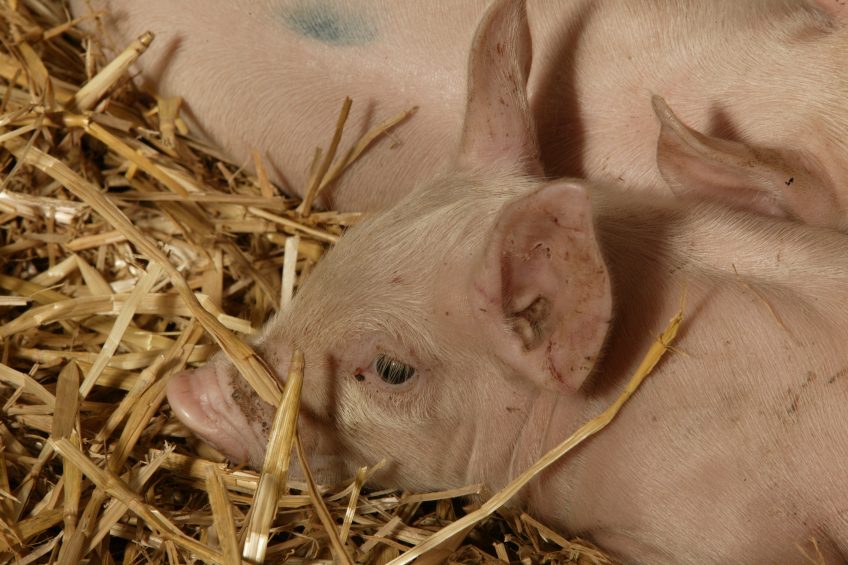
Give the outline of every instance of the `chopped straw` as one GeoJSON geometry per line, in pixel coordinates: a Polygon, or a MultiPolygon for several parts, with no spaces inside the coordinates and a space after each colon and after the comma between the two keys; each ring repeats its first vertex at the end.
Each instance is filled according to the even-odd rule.
{"type": "MultiPolygon", "coordinates": [[[[608,423],[639,382],[634,379],[621,400],[481,506],[483,484],[433,493],[380,490],[373,480],[385,463],[362,468],[350,480],[338,485],[317,484],[307,465],[296,427],[304,359],[296,351],[284,390],[260,357],[245,342],[273,312],[287,307],[315,263],[361,215],[313,209],[318,197],[358,159],[414,113],[414,108],[383,120],[358,139],[349,140],[342,129],[352,101],[346,99],[326,150],[317,149],[303,203],[284,197],[271,182],[259,147],[251,153],[255,177],[186,130],[180,97],[156,98],[136,91],[130,69],[155,39],[153,30],[107,58],[103,36],[81,32],[58,0],[18,0],[0,4],[0,356],[3,414],[0,435],[0,563],[212,563],[406,563],[415,558],[421,563],[538,563],[612,563],[601,551],[502,505],[545,466],[608,423]],[[164,396],[168,379],[185,367],[201,365],[219,347],[264,400],[278,407],[262,472],[227,465],[216,451],[196,440],[173,415],[164,396]],[[288,477],[294,452],[303,482],[288,477]]],[[[655,345],[645,367],[657,362],[680,323],[679,316],[655,345]]],[[[96,29],[97,15],[81,19],[96,29]]]]}

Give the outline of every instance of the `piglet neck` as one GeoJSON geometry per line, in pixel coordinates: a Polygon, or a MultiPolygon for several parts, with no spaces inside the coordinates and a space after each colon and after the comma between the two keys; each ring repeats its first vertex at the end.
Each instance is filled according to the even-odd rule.
{"type": "MultiPolygon", "coordinates": [[[[516,477],[536,463],[542,457],[565,440],[590,418],[591,409],[579,392],[571,395],[559,395],[545,391],[540,393],[533,403],[533,410],[518,441],[511,467],[511,476],[516,477]]],[[[570,454],[567,454],[532,480],[522,495],[527,506],[534,514],[541,508],[567,508],[573,492],[572,483],[567,480],[581,463],[570,454]]]]}

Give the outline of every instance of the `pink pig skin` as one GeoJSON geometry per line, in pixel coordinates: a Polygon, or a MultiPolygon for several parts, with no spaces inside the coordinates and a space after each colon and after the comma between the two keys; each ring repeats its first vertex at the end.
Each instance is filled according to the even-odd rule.
{"type": "MultiPolygon", "coordinates": [[[[540,179],[535,129],[526,93],[530,33],[520,4],[497,1],[487,13],[473,44],[468,102],[456,164],[450,173],[436,176],[386,212],[371,217],[345,235],[302,286],[291,307],[269,322],[254,345],[282,379],[293,347],[305,351],[306,367],[299,430],[314,470],[323,481],[341,480],[361,465],[387,461],[380,483],[413,490],[449,488],[481,481],[496,490],[613,401],[679,304],[685,288],[687,318],[674,348],[610,426],[537,478],[513,501],[564,531],[590,538],[628,563],[807,563],[813,537],[828,564],[848,558],[848,407],[848,236],[836,231],[705,203],[684,206],[670,197],[645,198],[633,191],[581,181],[540,179]],[[379,363],[383,355],[416,371],[393,381],[379,363]]],[[[271,413],[220,354],[207,367],[175,376],[169,384],[169,400],[176,414],[202,437],[240,461],[260,464],[271,413]]]]}
{"type": "MultiPolygon", "coordinates": [[[[542,166],[549,177],[576,176],[632,190],[668,193],[667,179],[676,193],[728,201],[723,181],[730,175],[741,190],[773,191],[783,215],[842,229],[848,178],[848,64],[848,16],[839,0],[529,0],[528,7],[533,46],[528,100],[537,125],[542,166]],[[661,151],[662,174],[656,163],[657,122],[651,108],[651,94],[663,95],[685,125],[707,136],[743,145],[768,157],[750,162],[755,174],[712,167],[697,168],[707,176],[690,173],[693,158],[712,164],[712,156],[665,147],[661,151]],[[807,193],[823,194],[833,202],[826,209],[806,210],[807,193]]],[[[345,143],[386,117],[416,105],[418,113],[393,131],[392,140],[383,140],[328,193],[322,203],[340,209],[373,210],[385,208],[435,172],[447,170],[459,144],[467,81],[466,61],[473,34],[487,3],[482,0],[413,2],[317,1],[71,0],[75,14],[85,13],[88,5],[109,10],[104,33],[118,48],[148,29],[158,37],[139,63],[143,81],[165,95],[183,95],[188,119],[241,163],[247,162],[250,148],[257,148],[268,161],[273,178],[291,193],[303,193],[314,148],[328,143],[344,95],[355,100],[345,143]]]]}

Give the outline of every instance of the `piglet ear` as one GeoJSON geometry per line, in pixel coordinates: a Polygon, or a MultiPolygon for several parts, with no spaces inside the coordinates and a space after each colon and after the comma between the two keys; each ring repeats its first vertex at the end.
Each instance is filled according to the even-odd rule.
{"type": "Polygon", "coordinates": [[[707,136],[687,126],[674,113],[662,97],[653,96],[652,103],[661,126],[657,149],[657,162],[660,173],[677,196],[722,202],[729,206],[775,217],[793,217],[810,224],[836,227],[842,220],[837,214],[836,196],[830,178],[813,164],[813,159],[792,158],[785,152],[759,148],[755,149],[743,143],[707,136]]]}
{"type": "Polygon", "coordinates": [[[593,368],[603,345],[611,317],[611,296],[609,278],[595,235],[591,207],[586,188],[577,182],[555,182],[506,205],[501,213],[489,243],[476,287],[500,305],[485,311],[495,332],[496,352],[517,372],[535,385],[561,393],[576,392],[593,368]]]}
{"type": "Polygon", "coordinates": [[[524,172],[535,175],[541,174],[538,144],[527,96],[527,83],[532,55],[525,1],[497,0],[487,10],[475,34],[469,59],[468,98],[458,161],[460,168],[490,168],[494,165],[514,167],[520,165],[524,172]]]}

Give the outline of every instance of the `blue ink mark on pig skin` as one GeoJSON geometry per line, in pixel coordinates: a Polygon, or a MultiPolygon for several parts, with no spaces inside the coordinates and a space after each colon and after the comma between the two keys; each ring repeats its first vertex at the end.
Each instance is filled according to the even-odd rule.
{"type": "Polygon", "coordinates": [[[329,44],[340,46],[348,46],[359,45],[371,42],[377,37],[376,27],[361,14],[349,9],[341,8],[332,2],[314,1],[299,3],[281,10],[280,15],[287,26],[298,34],[329,44]]]}

